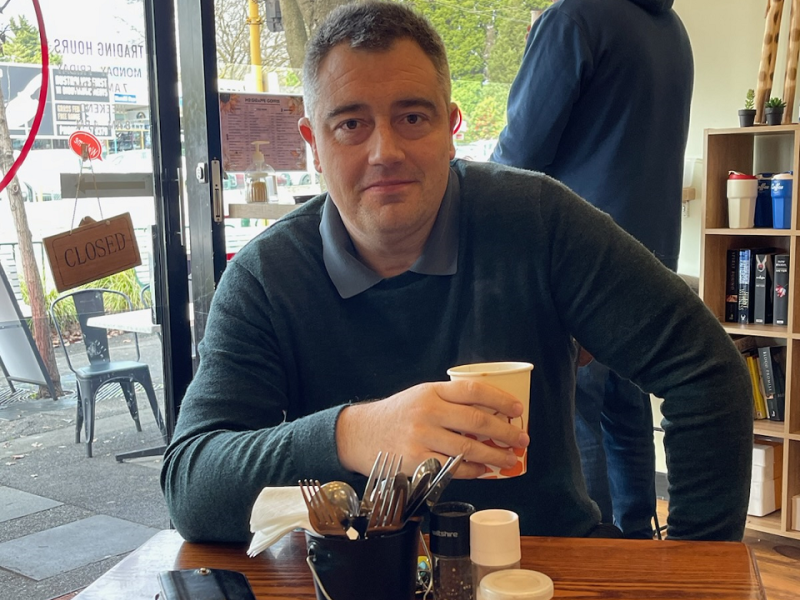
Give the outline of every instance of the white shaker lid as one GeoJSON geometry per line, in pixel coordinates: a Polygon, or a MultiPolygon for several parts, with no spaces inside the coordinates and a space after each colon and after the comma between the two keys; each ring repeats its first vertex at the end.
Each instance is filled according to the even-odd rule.
{"type": "Polygon", "coordinates": [[[488,509],[473,513],[470,517],[470,557],[473,562],[481,566],[500,567],[512,565],[521,559],[520,530],[518,515],[512,511],[500,509],[488,509]]]}
{"type": "Polygon", "coordinates": [[[477,596],[477,600],[552,600],[554,593],[554,586],[551,578],[544,574],[536,571],[519,569],[510,569],[490,573],[481,580],[477,596]]]}

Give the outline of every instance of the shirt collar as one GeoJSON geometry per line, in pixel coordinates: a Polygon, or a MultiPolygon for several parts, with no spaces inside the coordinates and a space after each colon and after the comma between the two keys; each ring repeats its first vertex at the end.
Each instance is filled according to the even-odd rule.
{"type": "MultiPolygon", "coordinates": [[[[338,210],[328,195],[324,203],[319,230],[321,235],[323,250],[323,260],[328,274],[341,297],[345,299],[355,296],[379,283],[383,278],[359,260],[356,251],[338,210]]],[[[457,268],[460,191],[458,176],[451,168],[447,187],[435,222],[421,254],[409,270],[418,274],[442,276],[456,274],[457,268]]]]}

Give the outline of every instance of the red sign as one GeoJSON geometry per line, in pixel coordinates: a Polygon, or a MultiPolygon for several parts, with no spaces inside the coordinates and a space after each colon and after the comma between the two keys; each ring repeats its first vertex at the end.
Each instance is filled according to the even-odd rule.
{"type": "Polygon", "coordinates": [[[73,151],[84,159],[95,159],[102,160],[102,147],[101,143],[97,137],[91,133],[84,131],[76,131],[69,136],[69,144],[73,151]],[[87,155],[83,154],[84,145],[87,150],[87,155]]]}

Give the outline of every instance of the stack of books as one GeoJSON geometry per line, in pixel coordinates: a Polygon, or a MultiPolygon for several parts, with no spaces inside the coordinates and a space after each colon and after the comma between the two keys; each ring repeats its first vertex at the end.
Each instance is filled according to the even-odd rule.
{"type": "Polygon", "coordinates": [[[753,451],[751,486],[748,510],[749,515],[761,517],[781,508],[782,467],[783,449],[783,442],[765,438],[756,438],[753,451]]]}
{"type": "Polygon", "coordinates": [[[789,255],[785,250],[770,248],[742,248],[727,250],[725,321],[743,324],[764,324],[787,325],[789,301],[789,255]]]}
{"type": "Polygon", "coordinates": [[[755,419],[766,419],[774,421],[783,421],[785,412],[785,392],[786,346],[764,346],[758,347],[756,338],[749,336],[745,336],[733,341],[745,358],[750,375],[755,419]]]}

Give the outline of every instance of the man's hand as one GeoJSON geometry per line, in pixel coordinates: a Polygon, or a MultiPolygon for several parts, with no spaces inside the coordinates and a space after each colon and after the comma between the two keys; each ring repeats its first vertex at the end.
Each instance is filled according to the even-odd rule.
{"type": "Polygon", "coordinates": [[[367,475],[379,451],[391,452],[403,455],[403,471],[410,475],[417,465],[432,455],[444,463],[447,457],[464,453],[464,458],[456,473],[457,478],[475,478],[485,473],[485,465],[490,464],[504,468],[514,466],[518,460],[511,448],[526,448],[530,440],[526,432],[509,423],[509,418],[520,417],[524,408],[514,396],[486,384],[467,381],[450,381],[419,384],[383,400],[349,406],[341,412],[336,429],[336,440],[340,462],[347,469],[367,475]],[[491,447],[467,436],[484,435],[510,447],[507,449],[491,447]]]}

